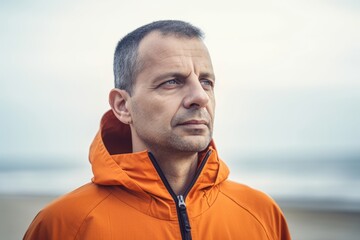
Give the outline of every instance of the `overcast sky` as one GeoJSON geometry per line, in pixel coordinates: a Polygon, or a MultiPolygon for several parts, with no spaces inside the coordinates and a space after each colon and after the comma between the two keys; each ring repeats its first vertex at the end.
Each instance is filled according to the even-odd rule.
{"type": "Polygon", "coordinates": [[[190,22],[203,29],[206,34],[206,43],[211,53],[217,79],[216,93],[217,105],[214,137],[221,154],[230,157],[237,154],[274,154],[352,152],[360,152],[360,4],[357,0],[316,1],[312,0],[282,1],[187,1],[144,1],[0,1],[0,110],[1,115],[0,136],[0,157],[2,161],[10,158],[25,159],[25,157],[43,158],[54,156],[58,159],[70,156],[83,160],[87,155],[88,148],[98,128],[101,116],[109,108],[107,96],[113,85],[112,62],[114,49],[118,40],[128,32],[144,24],[161,19],[180,19],[190,22]]]}

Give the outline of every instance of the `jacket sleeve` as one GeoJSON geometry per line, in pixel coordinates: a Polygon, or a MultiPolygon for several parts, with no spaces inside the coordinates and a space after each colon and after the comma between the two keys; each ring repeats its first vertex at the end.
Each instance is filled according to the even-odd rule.
{"type": "Polygon", "coordinates": [[[291,238],[286,220],[283,213],[280,208],[277,204],[271,197],[264,193],[260,191],[254,189],[242,184],[234,183],[236,182],[227,181],[222,184],[221,188],[221,192],[238,204],[242,208],[248,212],[254,217],[254,221],[260,224],[266,233],[269,240],[291,240],[291,238]]]}
{"type": "Polygon", "coordinates": [[[55,212],[49,211],[49,209],[41,211],[34,219],[27,230],[22,240],[37,240],[41,239],[62,240],[66,240],[75,239],[76,234],[77,230],[67,222],[61,219],[61,214],[60,216],[55,212]]]}
{"type": "Polygon", "coordinates": [[[281,240],[291,240],[291,238],[287,223],[285,218],[282,212],[278,206],[276,205],[275,204],[276,212],[273,218],[276,218],[273,222],[275,225],[273,229],[275,232],[276,239],[281,240]]]}
{"type": "Polygon", "coordinates": [[[68,240],[72,240],[80,238],[79,233],[81,227],[86,227],[86,219],[90,212],[94,210],[100,203],[110,195],[108,191],[100,188],[93,184],[89,183],[55,200],[42,210],[38,214],[31,223],[23,238],[25,240],[68,240]]]}
{"type": "Polygon", "coordinates": [[[44,239],[52,239],[51,234],[51,232],[46,222],[43,221],[43,216],[41,216],[41,211],[34,219],[27,230],[23,238],[23,240],[27,240],[44,239]]]}

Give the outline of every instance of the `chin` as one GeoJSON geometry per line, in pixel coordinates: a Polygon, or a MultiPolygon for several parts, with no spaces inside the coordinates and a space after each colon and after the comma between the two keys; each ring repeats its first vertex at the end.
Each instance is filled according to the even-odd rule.
{"type": "Polygon", "coordinates": [[[197,139],[199,140],[184,141],[178,144],[178,149],[182,151],[191,152],[200,152],[206,149],[208,146],[211,140],[212,139],[200,139],[202,140],[197,139]]]}

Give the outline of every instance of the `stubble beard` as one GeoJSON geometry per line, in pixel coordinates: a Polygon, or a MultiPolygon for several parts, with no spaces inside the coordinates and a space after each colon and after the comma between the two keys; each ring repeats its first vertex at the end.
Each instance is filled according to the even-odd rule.
{"type": "Polygon", "coordinates": [[[212,133],[210,130],[209,132],[206,136],[200,135],[185,136],[185,137],[173,134],[168,140],[169,149],[171,149],[174,151],[194,153],[195,152],[200,152],[204,150],[209,144],[212,138],[212,133]],[[197,139],[200,138],[202,139],[197,139]]]}
{"type": "Polygon", "coordinates": [[[156,138],[147,136],[140,133],[138,133],[139,138],[144,142],[147,147],[149,151],[175,154],[178,153],[196,153],[205,150],[208,146],[212,138],[212,132],[210,128],[206,134],[190,135],[182,136],[174,133],[168,134],[163,134],[159,133],[156,138]]]}
{"type": "MultiPolygon", "coordinates": [[[[199,110],[193,109],[185,112],[174,117],[168,129],[161,129],[156,133],[151,130],[142,128],[138,129],[134,128],[131,130],[135,131],[138,138],[145,146],[150,151],[176,154],[177,153],[196,153],[205,150],[208,146],[212,138],[213,121],[209,113],[204,110],[199,110]],[[207,121],[207,129],[195,129],[189,130],[181,129],[177,129],[181,123],[190,119],[202,119],[207,121]]],[[[143,118],[141,112],[134,111],[138,119],[143,118]]]]}
{"type": "Polygon", "coordinates": [[[175,151],[186,152],[199,152],[204,150],[209,144],[212,138],[212,129],[213,123],[212,119],[207,111],[203,109],[201,110],[196,109],[192,109],[177,115],[172,119],[171,125],[173,129],[172,133],[168,137],[167,141],[170,148],[171,148],[175,151]],[[207,122],[206,127],[207,125],[207,130],[201,129],[187,129],[189,130],[183,129],[180,133],[176,133],[176,128],[184,122],[191,119],[201,119],[207,122]]]}

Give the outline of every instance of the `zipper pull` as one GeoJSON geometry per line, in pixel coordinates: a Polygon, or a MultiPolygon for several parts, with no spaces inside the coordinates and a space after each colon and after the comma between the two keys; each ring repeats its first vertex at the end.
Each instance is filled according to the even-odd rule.
{"type": "Polygon", "coordinates": [[[177,196],[178,200],[178,206],[182,209],[186,209],[186,206],[185,201],[183,195],[179,195],[177,196]]]}
{"type": "MultiPolygon", "coordinates": [[[[177,196],[178,200],[178,204],[180,211],[180,217],[185,230],[188,233],[190,233],[191,229],[190,223],[188,217],[186,209],[186,206],[185,201],[183,195],[179,195],[177,196]]],[[[191,236],[190,238],[186,237],[186,239],[191,239],[191,236]]]]}

